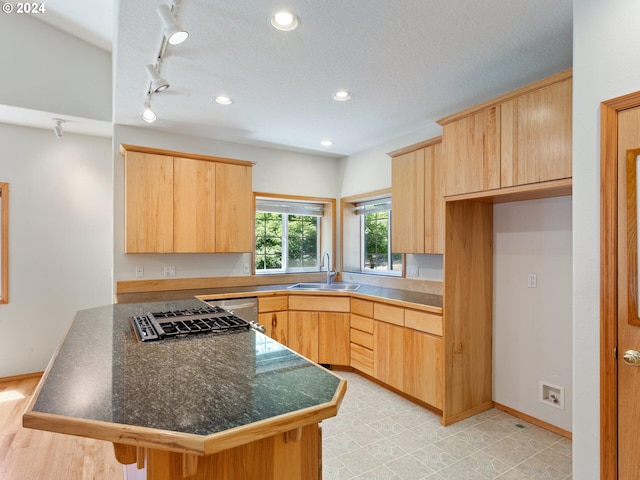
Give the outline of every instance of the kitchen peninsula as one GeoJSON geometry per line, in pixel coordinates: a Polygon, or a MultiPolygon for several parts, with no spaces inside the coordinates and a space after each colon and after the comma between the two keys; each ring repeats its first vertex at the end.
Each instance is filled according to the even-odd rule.
{"type": "Polygon", "coordinates": [[[24,427],[105,440],[113,443],[118,462],[145,468],[148,480],[186,478],[232,480],[249,478],[264,479],[321,479],[321,444],[319,422],[335,415],[346,390],[346,382],[335,375],[253,329],[222,335],[211,334],[152,342],[138,342],[131,325],[132,316],[147,312],[199,308],[204,302],[193,300],[109,305],[79,312],[49,365],[23,418],[24,427]]]}

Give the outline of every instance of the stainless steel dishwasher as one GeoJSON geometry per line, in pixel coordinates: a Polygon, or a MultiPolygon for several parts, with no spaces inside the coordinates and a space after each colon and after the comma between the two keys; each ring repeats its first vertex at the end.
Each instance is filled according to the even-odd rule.
{"type": "Polygon", "coordinates": [[[264,328],[258,322],[258,301],[257,297],[238,297],[234,298],[205,300],[208,304],[222,308],[249,322],[254,329],[264,332],[264,328]]]}

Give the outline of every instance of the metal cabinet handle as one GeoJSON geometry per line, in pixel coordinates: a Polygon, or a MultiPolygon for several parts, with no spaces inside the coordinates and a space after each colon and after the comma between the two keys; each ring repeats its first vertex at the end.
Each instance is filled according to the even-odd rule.
{"type": "Polygon", "coordinates": [[[635,350],[629,350],[624,353],[623,358],[624,362],[628,365],[635,366],[640,366],[640,352],[639,352],[635,350]]]}

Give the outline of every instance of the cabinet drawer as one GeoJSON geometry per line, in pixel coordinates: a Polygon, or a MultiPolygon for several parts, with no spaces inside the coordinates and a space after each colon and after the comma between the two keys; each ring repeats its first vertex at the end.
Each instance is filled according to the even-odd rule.
{"type": "Polygon", "coordinates": [[[353,313],[351,315],[351,327],[360,331],[368,333],[373,334],[373,319],[360,316],[353,313]]]}
{"type": "Polygon", "coordinates": [[[363,332],[352,328],[350,332],[351,343],[359,345],[365,347],[369,349],[373,349],[373,334],[363,332]]]}
{"type": "Polygon", "coordinates": [[[439,336],[442,336],[442,315],[426,312],[411,310],[406,309],[405,312],[405,326],[412,329],[439,336]]]}
{"type": "Polygon", "coordinates": [[[365,348],[359,345],[352,343],[351,346],[351,366],[355,369],[360,371],[370,376],[373,376],[373,351],[365,348]]]}
{"type": "Polygon", "coordinates": [[[285,311],[288,309],[288,296],[275,296],[273,297],[260,297],[258,302],[259,306],[259,312],[285,311]]]}
{"type": "Polygon", "coordinates": [[[398,307],[384,304],[376,303],[374,305],[374,319],[382,321],[400,326],[404,326],[404,308],[398,307]]]}
{"type": "Polygon", "coordinates": [[[352,298],[351,301],[351,311],[352,313],[367,317],[373,317],[373,302],[352,298]]]}
{"type": "Polygon", "coordinates": [[[299,310],[333,312],[350,312],[350,297],[328,297],[316,296],[290,295],[288,302],[289,310],[299,310]]]}

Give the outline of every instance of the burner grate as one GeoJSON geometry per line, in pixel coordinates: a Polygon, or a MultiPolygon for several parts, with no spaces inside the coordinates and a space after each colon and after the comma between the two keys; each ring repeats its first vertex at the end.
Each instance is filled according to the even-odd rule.
{"type": "Polygon", "coordinates": [[[215,334],[230,333],[251,328],[250,323],[228,311],[216,306],[205,306],[201,308],[166,311],[136,315],[132,319],[137,336],[142,342],[202,334],[215,334]]]}

